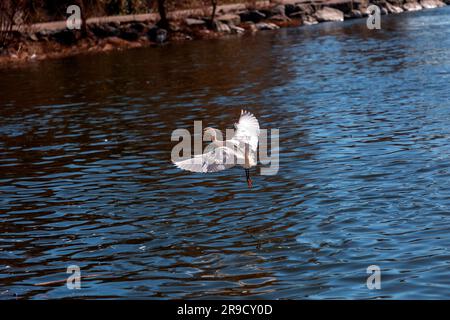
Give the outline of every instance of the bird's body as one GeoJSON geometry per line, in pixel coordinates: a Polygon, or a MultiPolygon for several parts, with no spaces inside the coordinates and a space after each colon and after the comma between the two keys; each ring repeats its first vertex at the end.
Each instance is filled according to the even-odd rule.
{"type": "Polygon", "coordinates": [[[174,162],[178,168],[194,172],[200,172],[205,173],[221,171],[235,166],[240,165],[245,169],[249,188],[252,183],[249,174],[249,169],[257,164],[257,149],[260,130],[258,121],[254,115],[246,111],[241,111],[239,122],[235,124],[235,133],[231,139],[227,140],[219,140],[217,136],[222,136],[219,130],[211,128],[205,128],[205,134],[209,134],[212,138],[212,142],[206,149],[204,153],[200,155],[196,155],[192,158],[174,162]]]}

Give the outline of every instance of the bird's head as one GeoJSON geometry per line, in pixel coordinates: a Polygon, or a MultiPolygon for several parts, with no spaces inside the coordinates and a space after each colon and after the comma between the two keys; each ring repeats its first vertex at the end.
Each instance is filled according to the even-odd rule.
{"type": "Polygon", "coordinates": [[[207,127],[205,128],[204,129],[204,137],[207,138],[211,139],[211,141],[213,141],[217,140],[217,129],[211,128],[212,127],[207,127]]]}

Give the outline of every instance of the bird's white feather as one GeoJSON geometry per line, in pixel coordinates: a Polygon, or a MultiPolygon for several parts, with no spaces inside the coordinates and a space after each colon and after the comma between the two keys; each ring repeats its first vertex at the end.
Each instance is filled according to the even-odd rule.
{"type": "Polygon", "coordinates": [[[255,116],[251,113],[247,111],[241,110],[241,115],[239,119],[238,123],[235,124],[236,131],[233,140],[237,140],[241,142],[250,146],[250,151],[256,152],[258,144],[259,137],[260,131],[259,123],[255,116]]]}
{"type": "Polygon", "coordinates": [[[200,155],[197,155],[192,158],[180,161],[174,163],[178,168],[193,172],[207,173],[221,171],[234,166],[237,162],[236,157],[237,159],[238,155],[232,148],[226,147],[219,147],[200,155]]]}
{"type": "Polygon", "coordinates": [[[242,110],[238,123],[235,124],[236,131],[232,139],[225,141],[215,141],[209,146],[212,150],[200,155],[197,155],[192,158],[174,162],[178,168],[189,171],[205,173],[221,171],[232,167],[237,164],[243,165],[245,169],[257,165],[257,158],[256,153],[258,145],[258,141],[260,132],[259,123],[255,116],[249,112],[242,110]]]}

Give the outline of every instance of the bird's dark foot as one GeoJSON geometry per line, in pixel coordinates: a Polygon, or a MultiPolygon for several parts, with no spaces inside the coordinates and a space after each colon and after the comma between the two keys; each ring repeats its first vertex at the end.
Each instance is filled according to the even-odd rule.
{"type": "Polygon", "coordinates": [[[250,188],[252,188],[252,181],[250,177],[250,171],[249,169],[245,169],[246,177],[249,189],[250,188]]]}

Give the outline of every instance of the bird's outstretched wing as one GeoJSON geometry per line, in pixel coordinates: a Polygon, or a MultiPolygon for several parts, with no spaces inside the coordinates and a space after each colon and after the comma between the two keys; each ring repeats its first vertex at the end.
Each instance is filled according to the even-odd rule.
{"type": "Polygon", "coordinates": [[[249,145],[252,151],[256,152],[257,148],[260,131],[259,123],[255,116],[251,113],[245,110],[241,110],[241,114],[238,123],[235,124],[236,131],[233,139],[244,143],[249,145]]]}
{"type": "Polygon", "coordinates": [[[179,168],[187,171],[205,173],[221,171],[233,167],[236,163],[236,155],[235,151],[231,148],[227,147],[218,147],[213,150],[200,155],[197,155],[192,158],[180,161],[173,162],[179,168]]]}

